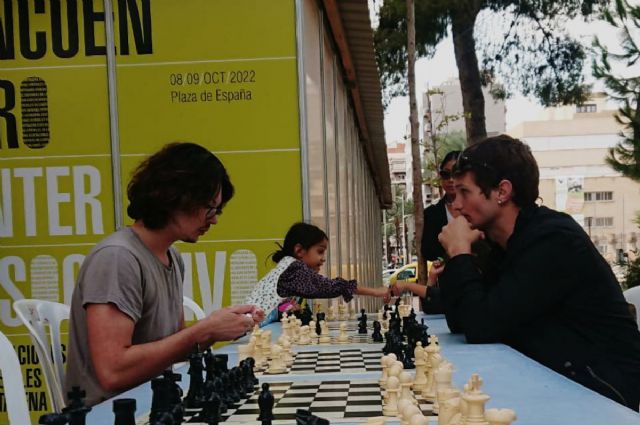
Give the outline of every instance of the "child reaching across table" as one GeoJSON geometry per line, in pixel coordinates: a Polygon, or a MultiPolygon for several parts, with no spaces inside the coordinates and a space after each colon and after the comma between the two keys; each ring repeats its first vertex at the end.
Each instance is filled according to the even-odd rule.
{"type": "Polygon", "coordinates": [[[284,244],[272,255],[272,259],[277,265],[258,282],[251,294],[247,297],[246,303],[261,307],[268,317],[262,322],[262,326],[276,320],[279,312],[285,311],[299,304],[299,297],[306,298],[331,298],[342,296],[346,302],[350,301],[354,294],[383,297],[387,303],[391,295],[387,288],[373,288],[361,286],[354,280],[346,280],[339,277],[331,279],[319,274],[319,270],[325,261],[325,254],[328,247],[328,239],[325,233],[319,227],[309,224],[300,222],[293,225],[286,234],[284,244]]]}

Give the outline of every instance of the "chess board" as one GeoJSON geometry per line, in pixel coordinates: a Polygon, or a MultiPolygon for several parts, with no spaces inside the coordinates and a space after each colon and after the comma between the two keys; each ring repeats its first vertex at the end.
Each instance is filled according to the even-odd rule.
{"type": "MultiPolygon", "coordinates": [[[[298,374],[333,373],[355,373],[374,372],[382,370],[380,359],[383,354],[380,350],[368,351],[364,351],[360,349],[348,349],[335,352],[322,352],[314,351],[294,353],[295,357],[294,361],[291,367],[287,369],[285,373],[298,374]]],[[[263,374],[263,372],[258,372],[257,375],[263,374]]]]}
{"type": "MultiPolygon", "coordinates": [[[[331,381],[277,382],[270,383],[270,388],[275,400],[273,411],[274,416],[273,425],[286,425],[295,424],[295,411],[300,408],[309,410],[313,414],[331,421],[364,422],[370,417],[382,416],[382,395],[378,382],[371,380],[337,380],[331,381]]],[[[261,423],[257,419],[259,412],[258,402],[259,390],[249,398],[239,402],[222,415],[222,422],[252,425],[261,423]]],[[[437,418],[432,411],[432,404],[418,398],[419,405],[424,415],[433,421],[437,418]]],[[[189,422],[199,411],[188,409],[185,414],[184,423],[189,422]]],[[[148,423],[148,414],[136,420],[136,425],[143,425],[148,423]]]]}

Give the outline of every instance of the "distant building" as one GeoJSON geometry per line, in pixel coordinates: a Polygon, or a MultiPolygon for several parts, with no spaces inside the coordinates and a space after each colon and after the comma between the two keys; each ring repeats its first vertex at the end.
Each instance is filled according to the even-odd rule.
{"type": "MultiPolygon", "coordinates": [[[[430,96],[431,104],[431,110],[434,126],[437,126],[442,121],[445,116],[462,115],[463,111],[463,106],[461,88],[458,79],[450,79],[441,85],[433,88],[442,92],[442,94],[433,94],[430,96]]],[[[486,129],[488,136],[506,133],[506,106],[504,100],[495,100],[487,88],[483,86],[483,91],[485,106],[486,129]]],[[[461,131],[466,134],[464,117],[459,119],[449,122],[446,130],[441,130],[441,132],[450,132],[461,131]]],[[[426,109],[428,104],[427,97],[427,91],[423,95],[423,108],[425,108],[424,119],[428,119],[428,112],[426,109]]],[[[423,125],[426,134],[428,131],[428,125],[423,125]]]]}
{"type": "Polygon", "coordinates": [[[605,95],[599,92],[582,106],[566,106],[546,109],[537,121],[524,122],[510,130],[509,134],[526,142],[531,148],[540,168],[540,195],[544,204],[552,208],[569,213],[583,226],[599,250],[609,262],[614,262],[624,255],[636,256],[640,232],[634,220],[640,207],[640,185],[616,172],[605,163],[608,150],[621,140],[619,134],[622,129],[614,117],[616,110],[607,109],[605,95]]]}

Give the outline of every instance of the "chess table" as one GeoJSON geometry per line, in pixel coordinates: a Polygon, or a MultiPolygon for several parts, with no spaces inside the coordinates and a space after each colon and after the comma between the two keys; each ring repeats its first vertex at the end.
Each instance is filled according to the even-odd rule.
{"type": "MultiPolygon", "coordinates": [[[[636,425],[640,424],[640,415],[558,374],[502,344],[466,344],[463,336],[450,334],[443,316],[417,316],[419,320],[424,317],[430,333],[438,336],[442,353],[455,367],[453,383],[460,388],[473,373],[478,373],[484,381],[483,391],[491,397],[486,408],[510,408],[516,410],[517,418],[515,425],[561,424],[566,425],[599,425],[603,424],[636,425]]],[[[335,382],[376,381],[380,376],[380,372],[359,369],[343,370],[344,364],[338,372],[314,371],[273,375],[266,374],[257,376],[261,383],[268,382],[280,392],[283,387],[288,385],[297,391],[310,391],[302,397],[296,397],[296,407],[309,408],[321,401],[316,397],[335,382]],[[318,386],[318,390],[303,387],[308,384],[318,386]]],[[[360,413],[352,416],[357,409],[353,399],[351,405],[343,400],[344,392],[352,399],[359,396],[350,395],[356,387],[346,389],[343,383],[341,388],[331,388],[340,394],[340,400],[322,400],[329,404],[337,403],[342,406],[326,406],[316,412],[317,416],[329,418],[332,425],[355,424],[361,423],[380,408],[380,403],[373,400],[362,400],[357,403],[370,403],[364,409],[367,413],[360,413]]],[[[359,349],[367,351],[379,348],[374,345],[349,344],[344,344],[293,346],[298,355],[305,353],[301,358],[311,358],[322,353],[337,353],[341,350],[359,349]]],[[[116,397],[119,398],[135,398],[137,402],[137,416],[141,422],[150,409],[152,393],[150,383],[145,383],[116,397]]],[[[94,425],[113,425],[112,401],[108,400],[94,407],[87,417],[87,423],[94,425]]],[[[231,414],[225,422],[234,423],[255,423],[254,410],[242,417],[254,404],[250,399],[235,413],[231,414]]],[[[216,349],[215,353],[228,353],[230,367],[238,364],[237,345],[247,343],[247,337],[230,344],[216,349]]],[[[281,409],[278,425],[294,424],[295,420],[285,419],[291,415],[290,397],[281,396],[281,409]]],[[[176,370],[184,375],[180,384],[186,392],[189,386],[188,365],[183,365],[176,370]]],[[[281,332],[279,323],[270,325],[274,342],[281,332]]],[[[400,425],[399,418],[387,418],[387,425],[400,425]]],[[[360,394],[363,398],[377,396],[360,394]]],[[[278,412],[277,404],[273,414],[278,412]]]]}

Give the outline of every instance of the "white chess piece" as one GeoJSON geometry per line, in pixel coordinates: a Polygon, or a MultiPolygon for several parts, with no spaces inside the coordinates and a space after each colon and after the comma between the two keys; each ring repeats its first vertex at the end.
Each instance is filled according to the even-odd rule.
{"type": "Polygon", "coordinates": [[[485,419],[485,404],[490,398],[489,396],[481,391],[482,380],[477,374],[473,374],[469,382],[470,390],[462,394],[462,398],[466,403],[466,407],[465,424],[490,425],[485,419]]]}
{"type": "Polygon", "coordinates": [[[383,355],[380,360],[381,364],[382,372],[382,374],[379,380],[379,384],[382,389],[386,389],[386,384],[388,377],[388,370],[389,364],[392,360],[387,355],[383,355]]]}
{"type": "Polygon", "coordinates": [[[398,377],[392,376],[387,379],[387,389],[388,399],[387,403],[383,406],[383,416],[398,416],[398,400],[399,386],[399,382],[398,377]]]}
{"type": "Polygon", "coordinates": [[[418,341],[414,350],[415,366],[416,370],[415,374],[415,378],[413,386],[414,391],[419,392],[423,391],[427,383],[426,371],[425,352],[420,341],[418,341]]]}
{"type": "Polygon", "coordinates": [[[404,399],[409,400],[412,404],[417,405],[418,403],[413,394],[412,390],[411,390],[413,382],[413,378],[411,374],[406,371],[402,371],[399,376],[399,378],[401,389],[400,399],[404,399]]]}
{"type": "Polygon", "coordinates": [[[332,321],[336,320],[335,313],[335,308],[333,304],[333,302],[329,307],[328,311],[328,315],[327,319],[330,321],[332,321]]]}
{"type": "Polygon", "coordinates": [[[249,357],[253,357],[252,356],[253,347],[249,344],[245,344],[247,345],[238,345],[238,362],[244,360],[249,357]]]}
{"type": "Polygon", "coordinates": [[[438,425],[447,425],[459,422],[452,422],[455,417],[461,415],[461,404],[460,406],[461,399],[459,390],[452,388],[442,390],[438,391],[439,408],[438,417],[438,425]]]}
{"type": "Polygon", "coordinates": [[[338,344],[339,343],[348,343],[349,341],[349,337],[347,333],[347,323],[345,322],[341,322],[339,327],[340,333],[337,339],[338,344]]]}
{"type": "Polygon", "coordinates": [[[408,404],[401,412],[401,425],[409,425],[410,419],[414,416],[418,415],[422,416],[422,412],[419,407],[416,406],[412,404],[408,404]]]}
{"type": "MultiPolygon", "coordinates": [[[[390,360],[388,364],[389,364],[388,371],[387,386],[386,388],[388,389],[389,382],[389,378],[394,377],[399,381],[399,377],[403,370],[402,362],[396,360],[390,360]]],[[[388,398],[389,393],[385,392],[384,397],[385,402],[388,398]]]]}
{"type": "Polygon", "coordinates": [[[321,334],[319,339],[319,343],[330,343],[331,339],[329,335],[329,331],[327,322],[323,320],[323,321],[320,322],[321,330],[321,334]]]}
{"type": "Polygon", "coordinates": [[[447,361],[443,361],[438,367],[434,374],[435,385],[436,395],[434,402],[433,409],[434,414],[438,414],[439,410],[439,400],[437,394],[442,390],[448,389],[453,387],[452,382],[453,369],[453,365],[447,361]]]}
{"type": "Polygon", "coordinates": [[[308,325],[307,325],[300,327],[300,334],[298,342],[299,345],[308,345],[311,343],[311,339],[309,335],[310,329],[308,325]]]}
{"type": "Polygon", "coordinates": [[[282,347],[276,343],[271,349],[272,356],[267,373],[272,374],[278,374],[286,372],[286,369],[283,361],[282,354],[282,347]]]}
{"type": "Polygon", "coordinates": [[[411,417],[409,421],[409,425],[429,425],[429,419],[420,413],[411,417]]]}
{"type": "Polygon", "coordinates": [[[405,399],[399,398],[397,404],[397,410],[398,412],[397,416],[401,419],[401,422],[403,417],[403,413],[407,407],[414,405],[410,402],[411,401],[405,399]]]}
{"type": "Polygon", "coordinates": [[[516,413],[511,409],[497,409],[494,408],[485,410],[485,418],[489,423],[489,425],[511,425],[511,423],[517,419],[516,413]]]}

